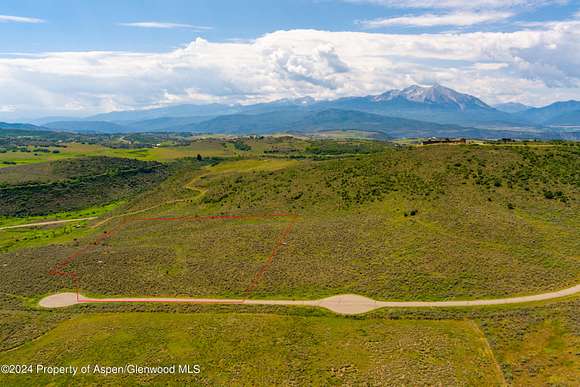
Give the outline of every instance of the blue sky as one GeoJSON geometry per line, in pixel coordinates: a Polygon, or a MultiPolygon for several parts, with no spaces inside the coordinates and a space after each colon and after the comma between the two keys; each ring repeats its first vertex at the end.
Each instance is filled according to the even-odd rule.
{"type": "Polygon", "coordinates": [[[248,103],[286,97],[308,96],[323,98],[378,92],[415,83],[425,84],[439,82],[480,96],[490,102],[518,101],[539,105],[559,99],[580,98],[580,76],[579,72],[580,2],[576,0],[257,0],[250,1],[198,0],[122,0],[78,1],[68,0],[3,0],[0,4],[0,88],[12,92],[0,91],[0,119],[41,114],[87,114],[110,110],[152,107],[175,103],[232,102],[248,103]]]}
{"type": "MultiPolygon", "coordinates": [[[[135,50],[164,51],[184,44],[200,36],[211,41],[226,41],[230,39],[253,39],[275,30],[312,29],[335,31],[369,31],[360,21],[428,14],[446,14],[439,9],[431,7],[423,8],[388,7],[372,1],[293,0],[117,0],[82,1],[78,0],[3,0],[0,6],[0,14],[43,19],[44,23],[31,24],[23,23],[0,23],[0,35],[11,38],[1,40],[0,52],[33,52],[83,50],[135,50]],[[121,23],[152,22],[186,24],[212,28],[199,31],[194,28],[148,28],[126,27],[121,23]]],[[[564,20],[579,9],[578,3],[571,1],[566,3],[553,3],[548,6],[522,7],[508,20],[460,27],[465,31],[473,30],[490,31],[513,31],[515,22],[530,21],[564,20]]],[[[458,28],[452,25],[428,27],[392,25],[369,30],[373,32],[392,32],[410,34],[425,32],[439,32],[458,28]]]]}

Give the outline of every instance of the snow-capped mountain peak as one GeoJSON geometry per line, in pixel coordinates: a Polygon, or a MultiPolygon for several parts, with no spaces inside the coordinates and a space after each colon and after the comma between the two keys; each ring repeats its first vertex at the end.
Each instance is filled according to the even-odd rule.
{"type": "Polygon", "coordinates": [[[375,102],[386,102],[398,99],[402,99],[411,102],[426,104],[444,108],[453,108],[458,110],[479,109],[493,109],[476,97],[466,94],[460,93],[452,89],[436,84],[436,85],[425,87],[417,85],[413,85],[401,90],[391,90],[379,95],[370,98],[375,102]]]}

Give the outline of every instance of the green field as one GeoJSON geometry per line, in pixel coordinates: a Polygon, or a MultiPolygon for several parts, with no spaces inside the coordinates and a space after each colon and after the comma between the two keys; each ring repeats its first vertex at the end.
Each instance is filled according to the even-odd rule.
{"type": "Polygon", "coordinates": [[[283,220],[258,219],[245,221],[231,220],[140,221],[130,224],[100,246],[76,261],[72,269],[77,271],[85,292],[90,294],[145,295],[192,295],[233,297],[242,295],[269,254],[287,222],[283,220]]]}
{"type": "Polygon", "coordinates": [[[573,385],[577,383],[580,364],[577,354],[580,343],[580,323],[578,319],[578,310],[580,306],[580,302],[577,297],[574,301],[542,307],[536,309],[524,308],[499,316],[483,318],[481,324],[490,342],[507,380],[519,385],[573,385]]]}
{"type": "MultiPolygon", "coordinates": [[[[230,161],[210,164],[183,163],[174,165],[172,177],[117,210],[118,214],[135,213],[133,218],[198,216],[226,214],[262,214],[285,212],[298,216],[296,224],[271,268],[265,274],[251,296],[265,298],[317,298],[349,292],[387,300],[430,300],[488,298],[538,293],[573,286],[580,276],[578,231],[580,220],[577,204],[578,182],[576,148],[525,149],[460,146],[437,146],[405,149],[321,161],[271,159],[230,161]],[[561,192],[558,197],[546,198],[546,191],[561,192]],[[573,163],[562,162],[568,156],[573,163]]],[[[129,222],[92,252],[78,257],[70,268],[81,275],[83,291],[97,295],[135,295],[241,296],[267,257],[286,221],[265,219],[249,221],[215,221],[129,222]]],[[[40,243],[47,246],[10,251],[1,258],[10,269],[4,291],[15,290],[12,280],[21,271],[38,272],[36,261],[22,258],[40,253],[48,266],[66,257],[65,252],[89,244],[100,234],[115,227],[123,217],[97,228],[83,227],[74,235],[74,243],[59,247],[66,240],[50,237],[55,231],[41,231],[40,243]]],[[[71,284],[41,280],[26,290],[28,295],[51,293],[71,284]]],[[[26,233],[26,228],[11,234],[26,233]]]]}
{"type": "Polygon", "coordinates": [[[193,138],[186,144],[175,144],[172,140],[139,148],[123,148],[107,146],[106,144],[69,142],[60,143],[56,146],[51,144],[43,146],[44,151],[35,151],[36,146],[19,147],[20,151],[12,151],[0,152],[0,169],[14,166],[40,163],[65,159],[95,156],[116,157],[150,161],[170,162],[182,158],[194,158],[200,155],[205,158],[227,158],[264,156],[277,157],[283,157],[291,155],[303,155],[306,148],[311,144],[306,140],[285,136],[256,139],[249,138],[240,140],[219,138],[193,138]],[[246,145],[236,147],[236,143],[246,145]]]}
{"type": "Polygon", "coordinates": [[[72,211],[52,213],[50,215],[22,217],[0,217],[0,228],[18,225],[43,222],[57,220],[61,220],[103,216],[117,207],[126,203],[122,201],[118,201],[104,206],[86,208],[78,211],[72,211]]]}
{"type": "MultiPolygon", "coordinates": [[[[487,298],[539,293],[575,285],[580,275],[578,261],[579,239],[574,237],[580,225],[577,203],[577,164],[564,164],[561,158],[574,156],[574,148],[526,150],[484,147],[435,146],[323,161],[271,160],[241,160],[197,168],[185,163],[173,177],[121,210],[128,212],[150,208],[146,215],[168,217],[286,212],[300,216],[284,247],[252,296],[266,298],[317,298],[344,293],[354,293],[387,300],[430,300],[487,298]],[[546,198],[546,190],[563,193],[559,198],[546,198]],[[545,160],[546,166],[538,166],[538,160],[545,160]],[[541,168],[551,169],[549,176],[541,168]]],[[[273,242],[283,226],[279,221],[247,222],[216,221],[207,223],[177,222],[130,222],[93,252],[79,257],[71,268],[82,274],[83,291],[98,295],[154,295],[241,296],[258,267],[267,257],[273,242]]],[[[16,270],[36,270],[30,261],[21,259],[21,255],[35,253],[23,250],[5,256],[4,260],[16,270]]],[[[81,246],[116,224],[112,222],[76,243],[81,246]]],[[[59,290],[39,284],[35,291],[41,294],[59,290]]],[[[59,253],[50,255],[53,263],[65,257],[59,253]]],[[[58,246],[48,246],[47,251],[58,250],[58,246]]]]}
{"type": "MultiPolygon", "coordinates": [[[[195,381],[201,384],[211,382],[255,384],[267,369],[265,383],[294,380],[304,383],[344,384],[372,380],[379,384],[419,384],[483,385],[476,378],[486,381],[485,385],[499,385],[502,378],[510,385],[576,385],[578,365],[579,325],[576,317],[580,300],[576,297],[570,300],[526,306],[465,309],[415,310],[385,309],[354,318],[333,317],[327,312],[296,308],[268,307],[133,304],[129,305],[98,305],[62,311],[24,311],[15,300],[0,297],[4,310],[0,314],[1,350],[17,348],[0,355],[0,361],[11,363],[17,361],[27,364],[34,360],[45,364],[74,365],[103,361],[112,366],[128,361],[150,365],[185,362],[200,363],[204,370],[195,381]],[[98,350],[113,346],[116,351],[98,350]]],[[[186,379],[140,378],[127,376],[108,378],[83,378],[83,383],[110,383],[172,380],[176,383],[186,379]]],[[[48,377],[37,379],[13,376],[0,379],[10,385],[32,380],[64,384],[71,379],[48,377]]]]}
{"type": "Polygon", "coordinates": [[[256,314],[210,314],[123,313],[78,316],[60,324],[40,339],[0,356],[0,363],[28,364],[32,362],[43,364],[124,366],[129,358],[132,364],[154,366],[178,364],[200,364],[199,375],[119,375],[59,376],[37,375],[4,377],[4,384],[33,383],[69,383],[117,385],[131,383],[175,383],[257,385],[288,384],[401,384],[498,384],[500,380],[491,354],[473,326],[465,322],[443,321],[437,322],[417,321],[353,320],[330,317],[305,317],[256,314]]]}
{"type": "Polygon", "coordinates": [[[174,146],[150,148],[132,149],[116,149],[97,144],[66,143],[66,148],[60,148],[49,147],[49,151],[56,150],[60,150],[59,154],[39,152],[14,152],[0,153],[0,167],[10,167],[12,164],[4,164],[4,162],[13,162],[18,165],[23,164],[31,164],[70,158],[93,156],[121,157],[146,161],[169,161],[186,157],[196,157],[198,153],[205,157],[230,157],[235,156],[234,147],[222,141],[197,141],[188,146],[174,146]]]}
{"type": "MultiPolygon", "coordinates": [[[[128,362],[146,365],[195,362],[203,367],[198,376],[146,376],[83,377],[82,384],[120,383],[281,384],[496,385],[574,385],[578,367],[578,297],[545,304],[490,308],[428,310],[381,310],[353,318],[338,317],[316,309],[269,307],[166,305],[85,305],[58,311],[41,310],[35,305],[42,296],[73,289],[70,279],[47,274],[58,263],[89,245],[90,249],[77,255],[65,271],[78,273],[82,293],[92,296],[133,296],[246,297],[272,299],[315,299],[349,292],[383,300],[434,300],[495,298],[547,292],[575,285],[580,277],[580,212],[578,208],[580,181],[580,146],[570,143],[531,146],[475,145],[399,146],[361,141],[321,141],[279,137],[198,140],[205,150],[201,161],[195,156],[202,151],[194,145],[140,149],[105,149],[133,160],[161,161],[166,173],[162,179],[96,203],[59,212],[57,206],[42,216],[0,217],[0,227],[51,220],[95,216],[99,219],[51,226],[0,230],[0,333],[2,340],[0,362],[121,365],[128,362]],[[295,225],[251,293],[246,293],[290,222],[295,225]],[[244,219],[206,219],[207,215],[243,215],[244,219]],[[293,217],[267,217],[273,213],[288,213],[293,217]],[[108,236],[102,243],[93,243],[101,236],[108,236]]],[[[112,184],[124,161],[75,158],[64,169],[60,163],[25,165],[3,169],[4,184],[50,185],[102,174],[103,180],[75,199],[75,203],[112,184]]],[[[31,376],[0,376],[4,384],[67,384],[76,379],[31,376]]],[[[40,189],[31,203],[49,203],[50,194],[40,189]]]]}

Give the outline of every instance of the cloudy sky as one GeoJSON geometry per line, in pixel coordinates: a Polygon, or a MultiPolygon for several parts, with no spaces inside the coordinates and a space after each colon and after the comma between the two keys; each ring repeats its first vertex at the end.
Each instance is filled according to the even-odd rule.
{"type": "Polygon", "coordinates": [[[3,0],[0,4],[0,121],[55,115],[81,116],[105,111],[144,108],[183,103],[247,103],[306,96],[322,99],[353,95],[375,94],[413,84],[429,85],[436,82],[480,97],[489,103],[515,101],[538,106],[558,100],[580,99],[580,0],[206,0],[104,0],[96,1],[64,0],[3,0]]]}

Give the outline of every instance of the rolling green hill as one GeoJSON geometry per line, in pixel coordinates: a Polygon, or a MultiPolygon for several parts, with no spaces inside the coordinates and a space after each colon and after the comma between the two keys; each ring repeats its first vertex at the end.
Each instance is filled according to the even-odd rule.
{"type": "MultiPolygon", "coordinates": [[[[432,309],[383,309],[354,317],[335,316],[323,310],[276,306],[149,304],[90,304],[55,310],[39,309],[37,301],[46,295],[78,288],[86,296],[181,296],[283,299],[313,299],[350,292],[382,300],[436,300],[492,298],[547,292],[577,284],[580,275],[578,257],[580,147],[574,143],[518,143],[466,145],[399,146],[382,142],[309,140],[283,137],[222,140],[210,143],[237,153],[226,159],[189,159],[159,163],[117,158],[82,158],[5,168],[0,177],[23,194],[5,196],[20,199],[28,211],[92,205],[92,201],[122,197],[121,203],[85,211],[101,217],[68,225],[0,230],[0,362],[36,362],[72,365],[101,362],[111,366],[133,363],[154,366],[193,362],[201,365],[202,373],[192,376],[91,375],[80,378],[40,375],[0,375],[3,384],[42,383],[184,383],[355,384],[370,380],[379,384],[459,384],[570,385],[575,377],[578,297],[514,306],[432,309]],[[74,284],[69,277],[49,274],[55,266],[67,273],[74,273],[79,282],[74,284]],[[68,190],[58,197],[55,193],[62,185],[68,190]]],[[[7,224],[40,221],[36,218],[6,218],[7,224]]]]}
{"type": "Polygon", "coordinates": [[[157,162],[146,162],[128,159],[101,157],[65,160],[0,169],[0,216],[27,216],[42,215],[59,212],[79,210],[84,208],[102,205],[130,197],[137,193],[162,181],[166,175],[166,168],[157,162]]]}
{"type": "MultiPolygon", "coordinates": [[[[177,165],[171,178],[125,207],[125,212],[153,208],[147,216],[169,217],[235,214],[293,213],[299,217],[285,247],[278,255],[276,261],[255,289],[255,297],[291,297],[314,298],[343,293],[356,293],[379,299],[431,299],[496,297],[547,291],[575,284],[579,274],[576,253],[579,247],[575,233],[578,226],[579,147],[565,144],[545,147],[485,146],[433,146],[393,148],[345,157],[328,156],[328,160],[254,160],[225,162],[200,168],[188,163],[177,165]]],[[[105,244],[75,261],[75,269],[83,279],[83,290],[93,294],[241,296],[288,220],[217,220],[210,222],[131,222],[105,244]],[[100,256],[107,256],[107,265],[95,266],[100,256]]],[[[58,246],[48,246],[39,250],[13,252],[4,258],[10,262],[19,262],[14,268],[35,271],[33,255],[53,255],[58,246]]],[[[39,283],[29,295],[54,291],[68,284],[53,280],[39,283]]],[[[78,243],[91,243],[90,236],[78,243]]],[[[100,231],[114,227],[114,222],[100,231]]]]}

